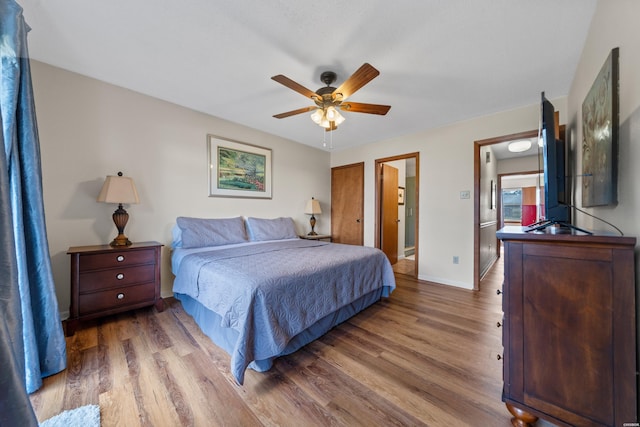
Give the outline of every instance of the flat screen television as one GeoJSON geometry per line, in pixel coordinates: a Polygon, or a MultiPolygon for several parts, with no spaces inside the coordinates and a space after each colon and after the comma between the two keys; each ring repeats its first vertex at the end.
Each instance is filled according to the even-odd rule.
{"type": "Polygon", "coordinates": [[[569,232],[576,230],[588,234],[592,233],[572,225],[570,215],[570,180],[567,174],[566,160],[567,156],[565,141],[556,138],[555,108],[547,99],[542,91],[541,100],[540,127],[539,131],[543,142],[542,149],[544,188],[544,206],[540,209],[542,214],[539,221],[529,226],[526,231],[538,231],[554,225],[553,232],[569,232]]]}
{"type": "Polygon", "coordinates": [[[553,105],[545,97],[543,91],[541,103],[541,128],[540,130],[543,143],[542,151],[544,175],[544,220],[561,225],[570,223],[569,196],[569,192],[567,186],[568,180],[566,174],[565,160],[566,156],[564,141],[556,138],[555,129],[555,110],[553,105]]]}

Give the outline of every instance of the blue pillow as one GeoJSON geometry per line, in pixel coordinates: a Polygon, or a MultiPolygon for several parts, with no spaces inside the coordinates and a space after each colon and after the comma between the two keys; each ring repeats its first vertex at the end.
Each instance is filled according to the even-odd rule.
{"type": "Polygon", "coordinates": [[[172,229],[172,245],[171,243],[172,248],[181,248],[182,246],[182,231],[180,227],[176,224],[175,224],[172,229]]]}
{"type": "Polygon", "coordinates": [[[250,237],[252,241],[257,241],[276,240],[298,238],[296,231],[294,222],[291,217],[284,217],[272,219],[265,219],[249,217],[247,220],[247,226],[250,237]]]}
{"type": "Polygon", "coordinates": [[[248,239],[243,218],[242,217],[218,219],[209,219],[182,217],[177,217],[177,224],[181,230],[182,248],[190,248],[216,246],[246,242],[248,239]]]}

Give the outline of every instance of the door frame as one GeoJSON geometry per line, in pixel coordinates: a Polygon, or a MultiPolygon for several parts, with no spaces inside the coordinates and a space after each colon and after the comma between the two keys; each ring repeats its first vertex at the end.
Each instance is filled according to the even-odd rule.
{"type": "MultiPolygon", "coordinates": [[[[536,137],[540,134],[536,128],[535,130],[525,131],[513,134],[496,137],[482,140],[474,141],[474,279],[473,290],[480,290],[481,273],[480,268],[480,203],[482,196],[480,193],[480,165],[481,167],[480,151],[481,147],[496,144],[507,141],[536,137]]],[[[499,245],[495,245],[497,257],[501,256],[499,245]]],[[[501,219],[497,218],[498,224],[501,219]]]]}
{"type": "Polygon", "coordinates": [[[382,163],[406,159],[415,159],[416,165],[415,202],[415,222],[414,226],[415,244],[415,248],[414,277],[418,278],[419,242],[419,195],[420,171],[419,164],[420,152],[413,152],[374,160],[375,161],[374,170],[375,176],[374,180],[375,184],[375,210],[374,243],[376,248],[381,249],[381,236],[380,229],[382,222],[382,213],[381,184],[382,176],[380,172],[382,163]]]}

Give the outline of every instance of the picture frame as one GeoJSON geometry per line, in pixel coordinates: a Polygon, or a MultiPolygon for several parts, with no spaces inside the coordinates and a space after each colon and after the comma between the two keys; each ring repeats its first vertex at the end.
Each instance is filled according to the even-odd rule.
{"type": "Polygon", "coordinates": [[[404,205],[405,203],[405,187],[398,187],[398,205],[404,205]]]}
{"type": "Polygon", "coordinates": [[[272,150],[266,148],[212,135],[207,135],[207,143],[209,175],[209,197],[261,198],[266,199],[272,199],[272,150]]]}
{"type": "Polygon", "coordinates": [[[618,145],[619,107],[619,67],[618,63],[619,49],[613,48],[598,74],[582,105],[582,206],[586,207],[610,205],[617,204],[618,145]]]}

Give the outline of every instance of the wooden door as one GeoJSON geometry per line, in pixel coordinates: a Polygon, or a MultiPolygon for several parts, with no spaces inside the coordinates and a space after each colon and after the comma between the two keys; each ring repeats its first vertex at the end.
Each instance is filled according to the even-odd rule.
{"type": "Polygon", "coordinates": [[[386,164],[382,164],[381,177],[382,175],[381,195],[382,207],[381,230],[381,249],[388,257],[392,265],[397,263],[398,255],[398,227],[399,223],[398,212],[398,169],[386,164]]]}
{"type": "Polygon", "coordinates": [[[363,245],[364,187],[364,163],[354,164],[332,168],[331,173],[331,229],[333,242],[357,245],[363,245]]]}

